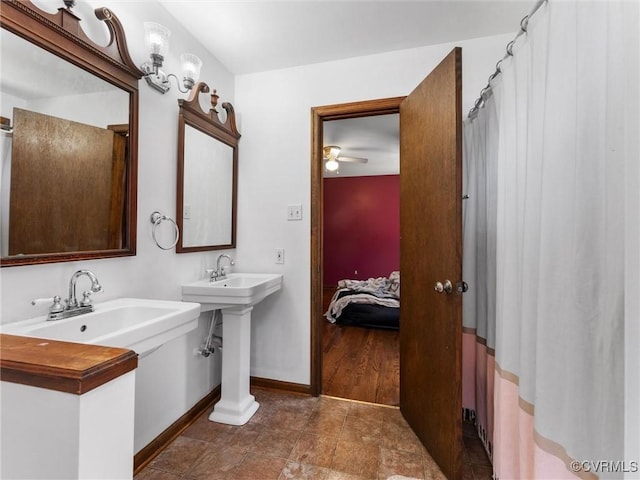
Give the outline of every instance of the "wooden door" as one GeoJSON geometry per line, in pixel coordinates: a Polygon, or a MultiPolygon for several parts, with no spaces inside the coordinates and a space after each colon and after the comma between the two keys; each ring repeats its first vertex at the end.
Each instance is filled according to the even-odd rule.
{"type": "Polygon", "coordinates": [[[455,48],[400,105],[400,197],[401,263],[400,406],[402,413],[446,476],[452,480],[460,479],[462,472],[462,405],[461,372],[462,298],[456,291],[456,283],[462,279],[462,132],[461,93],[461,48],[455,48]],[[452,293],[436,292],[433,285],[449,280],[454,288],[452,293]]]}
{"type": "MultiPolygon", "coordinates": [[[[114,152],[114,131],[47,115],[15,108],[13,113],[14,127],[12,142],[11,177],[9,223],[9,255],[89,251],[119,248],[119,243],[110,242],[109,224],[112,192],[112,173],[114,157],[119,159],[120,169],[124,168],[124,149],[127,141],[119,142],[119,153],[114,152]]],[[[120,224],[115,235],[122,237],[120,224]]],[[[119,211],[123,209],[122,205],[114,205],[119,211]]]]}

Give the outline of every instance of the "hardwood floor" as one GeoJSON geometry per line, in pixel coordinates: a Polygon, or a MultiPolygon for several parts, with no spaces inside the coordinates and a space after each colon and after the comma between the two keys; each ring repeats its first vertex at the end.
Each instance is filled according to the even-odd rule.
{"type": "Polygon", "coordinates": [[[323,394],[336,397],[394,406],[399,405],[399,331],[335,325],[325,321],[323,328],[323,394]]]}
{"type": "MultiPolygon", "coordinates": [[[[323,318],[323,395],[394,406],[399,406],[399,331],[333,325],[323,318]]],[[[492,467],[474,426],[470,423],[464,421],[463,430],[464,439],[463,462],[463,480],[492,480],[492,467]]],[[[324,287],[324,311],[326,311],[336,287],[324,287]]]]}

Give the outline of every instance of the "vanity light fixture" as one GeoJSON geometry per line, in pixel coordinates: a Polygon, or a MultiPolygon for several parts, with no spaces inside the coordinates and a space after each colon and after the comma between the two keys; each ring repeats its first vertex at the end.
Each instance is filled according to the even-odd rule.
{"type": "Polygon", "coordinates": [[[202,65],[202,61],[195,55],[191,54],[180,54],[180,60],[183,78],[182,83],[185,89],[182,89],[177,76],[173,74],[167,74],[159,68],[163,65],[164,58],[168,51],[169,44],[170,30],[160,24],[153,22],[144,22],[145,34],[145,44],[150,54],[151,60],[142,64],[141,68],[145,74],[144,77],[150,86],[164,94],[170,89],[169,77],[175,77],[178,89],[183,93],[186,93],[193,88],[199,77],[202,65]]]}

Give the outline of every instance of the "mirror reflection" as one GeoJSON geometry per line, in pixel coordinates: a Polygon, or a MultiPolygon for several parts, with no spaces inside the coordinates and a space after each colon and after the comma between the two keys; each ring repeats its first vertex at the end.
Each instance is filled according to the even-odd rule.
{"type": "Polygon", "coordinates": [[[210,245],[230,245],[232,241],[233,177],[233,148],[198,130],[190,125],[185,125],[184,146],[184,177],[183,208],[183,247],[194,247],[210,245]]]}
{"type": "Polygon", "coordinates": [[[11,120],[11,132],[3,132],[0,145],[2,176],[0,186],[2,235],[0,239],[0,253],[4,256],[45,254],[122,248],[122,231],[129,109],[128,94],[120,89],[2,29],[0,41],[2,46],[2,75],[0,83],[0,115],[11,120]]]}
{"type": "MultiPolygon", "coordinates": [[[[55,14],[41,13],[33,6],[18,7],[12,3],[3,3],[2,23],[0,31],[0,114],[2,127],[0,131],[0,252],[2,266],[44,263],[135,254],[135,229],[131,222],[135,211],[135,133],[133,119],[137,114],[137,73],[125,49],[113,56],[86,39],[76,39],[79,19],[63,7],[55,14]],[[112,62],[110,71],[97,67],[97,62],[112,62]]],[[[117,22],[116,17],[102,8],[95,12],[99,20],[117,22]]],[[[125,42],[122,32],[112,28],[112,41],[116,44],[125,42]]]]}
{"type": "Polygon", "coordinates": [[[227,113],[225,122],[221,122],[216,109],[218,97],[215,90],[211,96],[211,108],[208,113],[203,111],[198,100],[199,93],[209,93],[209,87],[200,81],[193,89],[188,100],[179,100],[178,179],[177,220],[181,233],[176,249],[178,253],[212,250],[235,247],[238,144],[240,135],[235,126],[235,113],[230,103],[221,104],[227,113]]]}

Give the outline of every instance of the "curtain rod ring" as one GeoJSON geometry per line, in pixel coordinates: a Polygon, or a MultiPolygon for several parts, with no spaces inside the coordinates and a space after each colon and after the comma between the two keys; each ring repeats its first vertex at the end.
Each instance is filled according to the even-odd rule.
{"type": "Polygon", "coordinates": [[[515,40],[513,40],[509,42],[506,47],[506,51],[509,56],[513,56],[513,54],[512,49],[515,43],[515,40]]]}
{"type": "Polygon", "coordinates": [[[527,16],[523,17],[520,23],[520,27],[523,32],[526,33],[527,33],[528,23],[529,19],[529,15],[525,15],[527,16]]]}

